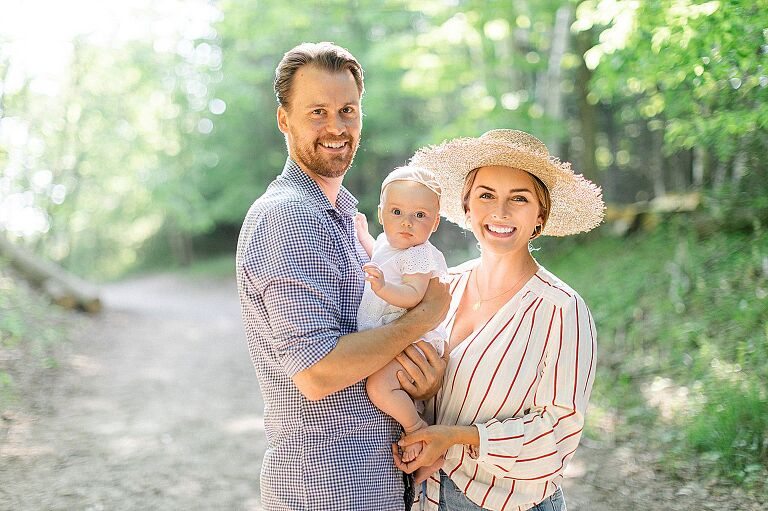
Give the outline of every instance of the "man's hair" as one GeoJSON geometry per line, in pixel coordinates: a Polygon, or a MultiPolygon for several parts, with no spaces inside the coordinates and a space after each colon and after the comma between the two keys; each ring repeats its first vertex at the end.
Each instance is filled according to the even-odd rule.
{"type": "Polygon", "coordinates": [[[321,42],[317,43],[303,43],[286,52],[275,71],[274,88],[278,104],[286,108],[289,106],[289,98],[294,76],[298,69],[306,65],[312,65],[329,72],[341,72],[347,69],[352,74],[361,97],[364,91],[363,78],[363,69],[353,55],[348,50],[330,42],[321,42]]]}

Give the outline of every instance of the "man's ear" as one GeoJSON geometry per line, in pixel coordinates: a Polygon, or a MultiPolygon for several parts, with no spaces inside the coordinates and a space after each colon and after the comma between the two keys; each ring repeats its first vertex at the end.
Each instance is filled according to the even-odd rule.
{"type": "Polygon", "coordinates": [[[280,105],[277,109],[277,122],[279,130],[284,134],[287,134],[288,131],[287,112],[284,106],[280,105]]]}

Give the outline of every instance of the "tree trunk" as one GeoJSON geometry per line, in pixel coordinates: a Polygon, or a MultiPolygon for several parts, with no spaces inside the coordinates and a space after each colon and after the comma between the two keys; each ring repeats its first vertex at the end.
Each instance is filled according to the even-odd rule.
{"type": "MultiPolygon", "coordinates": [[[[561,84],[562,78],[562,60],[564,55],[568,50],[570,21],[572,16],[572,7],[567,5],[559,8],[556,13],[552,39],[552,45],[544,85],[543,95],[545,108],[545,112],[549,118],[556,123],[563,120],[564,112],[564,102],[561,84]]],[[[551,152],[560,155],[559,147],[560,137],[551,130],[544,141],[551,152]]]]}
{"type": "Polygon", "coordinates": [[[597,181],[598,169],[595,155],[597,146],[596,139],[596,106],[588,101],[589,90],[588,86],[592,73],[587,67],[582,56],[592,47],[592,31],[585,31],[577,34],[576,39],[576,45],[577,53],[580,58],[580,63],[576,73],[576,81],[575,85],[578,101],[580,135],[583,141],[583,148],[581,158],[581,172],[590,180],[597,181]]]}
{"type": "Polygon", "coordinates": [[[56,264],[39,258],[33,254],[27,252],[7,240],[4,236],[0,236],[0,252],[27,280],[40,287],[50,296],[53,302],[67,308],[79,308],[89,312],[97,312],[101,310],[101,304],[97,288],[93,285],[67,272],[56,264]]]}

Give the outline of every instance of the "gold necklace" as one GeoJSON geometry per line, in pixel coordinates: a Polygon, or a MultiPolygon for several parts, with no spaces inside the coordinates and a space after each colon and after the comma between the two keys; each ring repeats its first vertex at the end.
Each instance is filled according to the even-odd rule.
{"type": "Polygon", "coordinates": [[[482,305],[484,303],[498,298],[509,292],[518,286],[523,279],[527,276],[527,271],[523,272],[523,274],[517,282],[512,286],[503,292],[492,297],[491,298],[483,299],[480,292],[479,283],[477,275],[477,269],[476,267],[474,277],[475,275],[475,284],[477,292],[479,299],[473,304],[472,308],[474,311],[478,311],[482,305]]]}

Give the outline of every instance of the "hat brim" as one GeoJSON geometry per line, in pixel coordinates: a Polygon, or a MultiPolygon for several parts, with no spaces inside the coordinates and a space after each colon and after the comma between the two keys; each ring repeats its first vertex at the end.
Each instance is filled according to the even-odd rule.
{"type": "Polygon", "coordinates": [[[551,212],[541,235],[564,236],[589,231],[601,223],[605,208],[600,188],[571,169],[570,164],[517,145],[479,138],[458,138],[439,145],[422,148],[412,157],[410,164],[425,167],[433,172],[442,189],[441,216],[467,230],[462,193],[465,179],[472,169],[488,166],[505,166],[523,170],[539,178],[549,190],[551,201],[551,212]]]}

